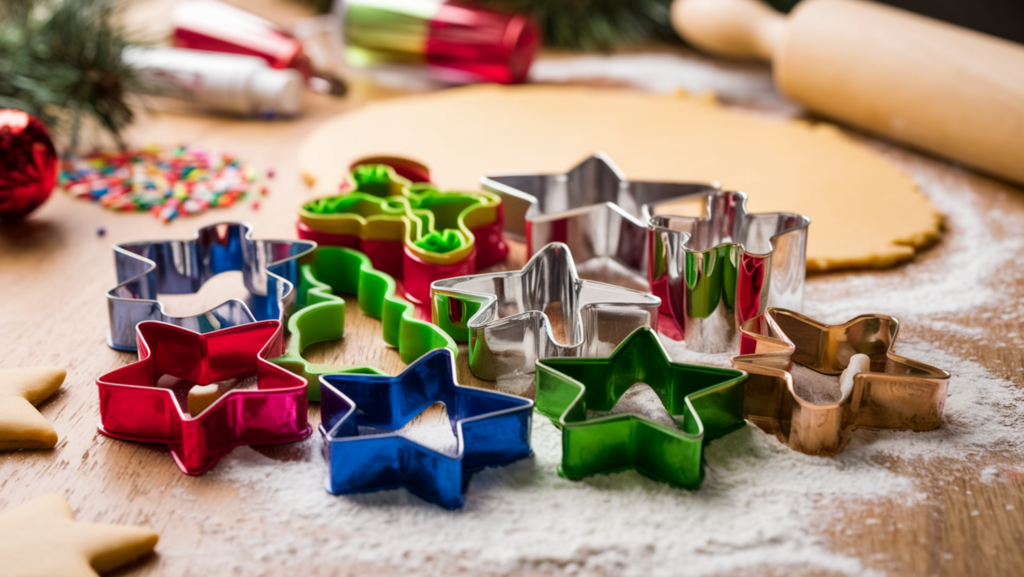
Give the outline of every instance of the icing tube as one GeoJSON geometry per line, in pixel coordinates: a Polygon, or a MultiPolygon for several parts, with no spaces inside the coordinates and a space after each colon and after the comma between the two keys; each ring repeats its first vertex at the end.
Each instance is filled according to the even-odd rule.
{"type": "Polygon", "coordinates": [[[312,74],[310,62],[299,41],[269,21],[241,9],[216,0],[189,0],[179,3],[172,14],[173,31],[173,45],[178,48],[256,56],[265,60],[272,69],[295,69],[308,79],[312,74]]]}
{"type": "Polygon", "coordinates": [[[293,69],[277,70],[269,67],[265,61],[258,57],[171,48],[150,49],[138,47],[124,51],[125,62],[136,69],[140,79],[138,91],[151,95],[174,98],[215,111],[243,115],[296,115],[301,112],[304,83],[303,75],[293,69]]]}
{"type": "Polygon", "coordinates": [[[524,81],[540,42],[539,31],[532,21],[521,15],[507,15],[474,6],[436,0],[349,0],[336,3],[335,11],[339,14],[348,63],[357,66],[404,64],[425,64],[439,70],[435,74],[452,80],[474,82],[518,83],[524,81]]]}

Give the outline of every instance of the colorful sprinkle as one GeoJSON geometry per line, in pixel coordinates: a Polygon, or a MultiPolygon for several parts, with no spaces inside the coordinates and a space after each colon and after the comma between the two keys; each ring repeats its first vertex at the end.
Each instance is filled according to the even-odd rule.
{"type": "Polygon", "coordinates": [[[101,237],[105,236],[106,232],[106,228],[102,226],[98,226],[95,231],[97,236],[101,237]]]}
{"type": "Polygon", "coordinates": [[[166,147],[150,146],[142,149],[119,152],[95,152],[84,156],[72,155],[63,157],[60,184],[71,194],[100,203],[103,207],[119,211],[149,211],[158,219],[168,222],[178,217],[199,214],[213,207],[227,207],[244,198],[254,187],[257,171],[228,154],[192,147],[166,147]]]}

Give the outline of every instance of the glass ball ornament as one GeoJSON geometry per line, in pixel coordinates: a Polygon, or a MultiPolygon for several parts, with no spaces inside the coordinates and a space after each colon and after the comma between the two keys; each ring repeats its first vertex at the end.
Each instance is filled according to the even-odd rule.
{"type": "Polygon", "coordinates": [[[49,197],[56,183],[59,160],[54,146],[45,127],[39,119],[20,110],[4,109],[0,111],[0,221],[9,222],[19,220],[38,207],[49,197]]]}

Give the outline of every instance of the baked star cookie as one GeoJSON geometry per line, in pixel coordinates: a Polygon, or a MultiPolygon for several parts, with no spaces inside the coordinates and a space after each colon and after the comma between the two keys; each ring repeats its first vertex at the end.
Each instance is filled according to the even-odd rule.
{"type": "Polygon", "coordinates": [[[56,367],[32,367],[0,369],[0,450],[35,449],[48,449],[54,447],[58,439],[57,435],[52,426],[35,407],[58,390],[65,378],[66,370],[56,367]]]}
{"type": "Polygon", "coordinates": [[[0,513],[0,573],[7,577],[98,577],[99,572],[106,572],[126,564],[152,551],[158,540],[158,535],[151,528],[75,522],[73,513],[65,498],[51,493],[12,509],[0,513]]]}

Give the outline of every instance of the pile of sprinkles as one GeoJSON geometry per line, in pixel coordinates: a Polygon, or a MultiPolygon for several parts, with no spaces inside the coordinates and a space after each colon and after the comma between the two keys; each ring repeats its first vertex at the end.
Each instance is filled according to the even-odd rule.
{"type": "Polygon", "coordinates": [[[96,201],[105,207],[119,211],[149,211],[162,221],[168,222],[178,217],[199,214],[211,208],[230,206],[241,200],[255,188],[256,171],[229,154],[200,148],[183,146],[171,147],[148,146],[141,149],[112,152],[95,151],[89,154],[65,156],[62,160],[60,182],[68,192],[78,197],[96,201]]]}

